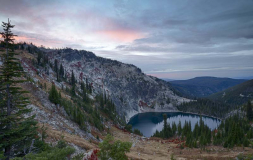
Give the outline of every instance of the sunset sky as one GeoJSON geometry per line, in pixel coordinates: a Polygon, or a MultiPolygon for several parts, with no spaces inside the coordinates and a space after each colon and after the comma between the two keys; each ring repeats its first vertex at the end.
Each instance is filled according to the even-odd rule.
{"type": "Polygon", "coordinates": [[[70,47],[76,49],[82,49],[94,52],[98,56],[114,59],[127,63],[133,64],[142,69],[144,73],[156,76],[161,78],[178,79],[185,79],[200,76],[235,77],[246,77],[253,76],[253,0],[139,0],[0,0],[0,21],[7,21],[9,17],[13,25],[16,25],[12,32],[18,35],[17,41],[22,41],[31,42],[37,45],[43,45],[47,47],[56,48],[70,47]]]}

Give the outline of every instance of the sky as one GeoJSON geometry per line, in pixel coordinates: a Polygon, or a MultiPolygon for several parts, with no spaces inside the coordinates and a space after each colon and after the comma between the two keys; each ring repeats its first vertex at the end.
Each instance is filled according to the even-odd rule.
{"type": "Polygon", "coordinates": [[[16,42],[24,41],[52,48],[59,48],[70,47],[76,49],[82,49],[94,52],[97,56],[118,60],[125,63],[133,64],[142,69],[144,73],[161,78],[176,79],[187,79],[199,76],[205,76],[228,77],[235,78],[253,76],[253,0],[152,0],[42,0],[0,0],[0,21],[5,21],[9,18],[15,26],[13,32],[18,35],[16,42]]]}

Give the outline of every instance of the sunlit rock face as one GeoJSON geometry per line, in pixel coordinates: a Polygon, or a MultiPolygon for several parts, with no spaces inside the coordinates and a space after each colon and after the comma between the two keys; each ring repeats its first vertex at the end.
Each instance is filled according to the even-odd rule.
{"type": "Polygon", "coordinates": [[[183,102],[188,102],[191,100],[178,96],[173,90],[170,83],[164,81],[154,77],[146,75],[138,68],[134,65],[121,63],[121,62],[104,58],[98,57],[91,52],[74,50],[70,49],[64,49],[60,50],[52,50],[48,52],[50,61],[53,63],[56,58],[59,65],[62,64],[68,77],[71,77],[72,70],[78,82],[82,81],[87,82],[92,84],[93,92],[93,96],[100,93],[106,94],[106,96],[110,98],[115,103],[116,109],[120,116],[128,122],[131,117],[138,113],[152,111],[174,111],[178,109],[175,107],[183,102]]]}

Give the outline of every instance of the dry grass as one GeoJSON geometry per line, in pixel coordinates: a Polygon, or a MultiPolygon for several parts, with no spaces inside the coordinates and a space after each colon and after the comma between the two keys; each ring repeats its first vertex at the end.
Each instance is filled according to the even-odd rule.
{"type": "MultiPolygon", "coordinates": [[[[148,140],[144,141],[140,140],[133,148],[132,146],[130,153],[126,153],[128,157],[133,159],[154,160],[166,160],[170,159],[172,154],[173,154],[175,159],[182,159],[180,160],[187,159],[198,159],[215,160],[220,159],[224,160],[229,159],[234,159],[237,155],[241,153],[248,154],[253,154],[253,149],[251,148],[246,148],[238,147],[231,150],[224,149],[223,147],[219,146],[208,146],[205,151],[201,151],[200,149],[192,148],[193,149],[187,148],[184,149],[176,148],[177,144],[171,143],[165,143],[163,144],[160,142],[164,140],[157,138],[150,138],[153,140],[148,140]]],[[[131,137],[131,135],[113,127],[111,131],[116,140],[119,140],[132,142],[131,137]]]]}
{"type": "MultiPolygon", "coordinates": [[[[51,142],[53,141],[57,141],[61,139],[62,137],[63,136],[64,136],[64,140],[67,142],[72,143],[78,146],[87,150],[98,148],[95,144],[88,141],[83,138],[76,135],[67,133],[68,132],[63,132],[53,129],[50,125],[46,124],[44,124],[45,128],[46,126],[47,128],[46,132],[49,138],[50,140],[51,138],[51,142]]],[[[42,124],[39,124],[39,127],[42,127],[42,124]]]]}

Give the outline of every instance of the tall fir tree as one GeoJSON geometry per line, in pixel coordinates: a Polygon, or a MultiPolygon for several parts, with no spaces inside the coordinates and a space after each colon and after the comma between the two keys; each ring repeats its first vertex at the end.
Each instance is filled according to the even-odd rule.
{"type": "Polygon", "coordinates": [[[163,114],[164,124],[164,134],[163,132],[164,136],[162,137],[166,138],[167,133],[168,135],[167,130],[167,126],[168,128],[167,123],[167,115],[165,114],[163,114]]]}
{"type": "Polygon", "coordinates": [[[49,93],[49,100],[54,103],[57,104],[60,102],[60,98],[58,92],[57,91],[54,83],[52,83],[52,86],[49,93]]]}
{"type": "Polygon", "coordinates": [[[250,101],[249,100],[246,107],[246,111],[248,120],[253,120],[253,115],[252,106],[250,101]]]}
{"type": "Polygon", "coordinates": [[[71,85],[74,86],[75,84],[75,80],[76,82],[75,77],[72,69],[71,80],[71,85]]]}
{"type": "Polygon", "coordinates": [[[64,76],[64,69],[61,63],[60,67],[59,74],[62,79],[64,76]]]}
{"type": "Polygon", "coordinates": [[[34,121],[34,116],[26,117],[23,115],[31,112],[31,110],[26,107],[28,103],[28,99],[22,95],[26,92],[17,86],[25,81],[22,77],[24,73],[20,64],[19,60],[15,57],[16,53],[10,51],[10,47],[14,42],[14,35],[11,30],[15,26],[10,23],[9,18],[7,23],[2,22],[3,32],[0,33],[4,39],[6,51],[6,53],[2,54],[1,58],[3,62],[2,66],[0,68],[0,102],[0,142],[0,152],[4,151],[5,160],[9,160],[13,155],[25,154],[28,152],[28,148],[24,146],[31,145],[33,139],[37,133],[36,130],[36,121],[34,121]]]}
{"type": "Polygon", "coordinates": [[[54,64],[54,70],[57,74],[58,70],[58,63],[57,59],[55,59],[54,64]]]}

